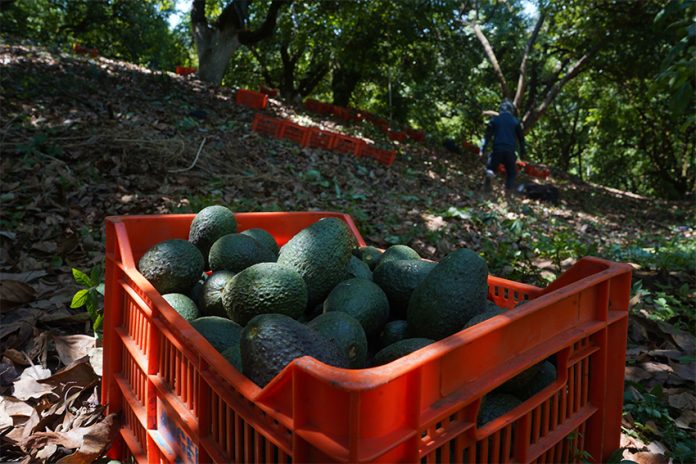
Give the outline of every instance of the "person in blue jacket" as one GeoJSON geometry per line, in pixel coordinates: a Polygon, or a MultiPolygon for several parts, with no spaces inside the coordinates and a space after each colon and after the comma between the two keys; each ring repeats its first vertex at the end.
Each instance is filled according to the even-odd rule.
{"type": "Polygon", "coordinates": [[[524,137],[520,123],[514,115],[515,109],[513,103],[506,99],[501,103],[499,114],[491,119],[488,124],[480,154],[484,155],[492,139],[493,147],[486,166],[486,175],[484,185],[484,191],[490,191],[491,181],[500,164],[505,165],[506,175],[505,187],[507,192],[513,191],[516,172],[516,145],[519,144],[520,160],[526,156],[524,137]]]}

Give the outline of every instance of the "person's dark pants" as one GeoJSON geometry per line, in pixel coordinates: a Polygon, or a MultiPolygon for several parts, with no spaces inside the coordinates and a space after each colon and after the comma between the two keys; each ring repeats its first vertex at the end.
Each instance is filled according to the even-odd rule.
{"type": "Polygon", "coordinates": [[[494,151],[489,155],[489,159],[487,165],[487,169],[495,173],[496,173],[499,165],[503,164],[506,171],[506,178],[505,187],[509,190],[514,188],[514,183],[516,175],[516,156],[514,151],[494,151]]]}

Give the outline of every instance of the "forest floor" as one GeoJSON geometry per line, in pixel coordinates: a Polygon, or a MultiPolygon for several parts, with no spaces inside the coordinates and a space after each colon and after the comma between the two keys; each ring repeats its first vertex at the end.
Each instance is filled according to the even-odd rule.
{"type": "Polygon", "coordinates": [[[104,418],[97,391],[102,370],[88,312],[70,306],[77,291],[97,283],[104,260],[104,220],[107,216],[195,212],[210,204],[225,204],[235,211],[283,211],[328,210],[350,213],[368,243],[382,248],[400,242],[435,260],[460,247],[470,247],[485,256],[492,274],[544,287],[582,256],[593,255],[634,264],[634,278],[627,357],[622,446],[623,455],[640,463],[695,461],[696,418],[696,349],[695,344],[696,298],[694,204],[656,200],[587,183],[555,171],[548,181],[561,190],[557,205],[502,194],[500,179],[491,195],[481,192],[482,161],[474,154],[451,154],[435,142],[391,144],[367,124],[349,127],[272,99],[268,111],[302,122],[354,134],[398,149],[397,159],[389,169],[373,161],[298,146],[250,132],[254,111],[234,104],[234,90],[216,88],[195,80],[102,58],[85,58],[27,46],[0,45],[0,349],[0,436],[3,457],[52,462],[72,453],[89,460],[101,456],[115,429],[112,417],[104,418]],[[78,285],[72,273],[73,267],[91,276],[78,285]]]}

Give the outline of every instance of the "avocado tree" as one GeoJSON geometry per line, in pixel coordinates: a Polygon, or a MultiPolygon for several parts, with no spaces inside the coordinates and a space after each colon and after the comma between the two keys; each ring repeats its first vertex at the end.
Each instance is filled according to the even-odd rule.
{"type": "MultiPolygon", "coordinates": [[[[219,85],[222,81],[226,69],[231,56],[242,45],[248,46],[256,43],[271,36],[275,30],[278,13],[283,5],[293,0],[273,0],[269,6],[264,21],[254,30],[248,29],[248,24],[258,16],[258,12],[250,12],[251,0],[233,0],[225,6],[213,22],[208,20],[207,0],[194,0],[191,11],[191,19],[193,32],[199,63],[199,77],[203,80],[219,85]]],[[[216,5],[212,5],[210,11],[214,13],[216,5]]]]}
{"type": "MultiPolygon", "coordinates": [[[[526,21],[519,21],[523,15],[521,2],[506,3],[506,8],[502,8],[498,2],[480,8],[477,1],[475,9],[462,12],[462,22],[473,31],[480,44],[500,86],[502,96],[511,100],[520,111],[521,121],[525,132],[529,132],[550,107],[565,85],[587,69],[589,62],[599,49],[600,42],[583,35],[584,40],[573,47],[564,46],[558,42],[558,25],[554,14],[565,14],[568,8],[539,2],[537,6],[537,18],[519,58],[519,54],[515,52],[515,58],[508,58],[519,62],[517,72],[517,84],[514,93],[506,77],[506,71],[500,63],[497,55],[487,36],[486,27],[497,32],[496,28],[506,30],[500,24],[516,24],[526,25],[526,21]]],[[[510,36],[504,43],[509,48],[510,36]]],[[[524,33],[519,30],[515,32],[520,36],[524,33]]],[[[597,36],[604,35],[600,32],[597,36]]]]}

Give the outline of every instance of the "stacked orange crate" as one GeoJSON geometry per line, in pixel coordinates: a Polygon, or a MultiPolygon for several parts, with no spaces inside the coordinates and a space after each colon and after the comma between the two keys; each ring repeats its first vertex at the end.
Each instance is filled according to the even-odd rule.
{"type": "Polygon", "coordinates": [[[282,129],[283,120],[262,114],[263,113],[257,112],[252,123],[252,131],[258,132],[272,137],[279,138],[281,127],[282,129]]]}
{"type": "Polygon", "coordinates": [[[291,121],[285,120],[281,125],[278,138],[292,141],[303,147],[307,146],[308,140],[310,133],[310,128],[297,124],[291,121]]]}
{"type": "Polygon", "coordinates": [[[246,89],[239,89],[236,93],[236,103],[240,105],[246,106],[253,109],[265,109],[267,105],[268,101],[268,95],[258,92],[253,91],[246,89]]]}

